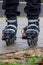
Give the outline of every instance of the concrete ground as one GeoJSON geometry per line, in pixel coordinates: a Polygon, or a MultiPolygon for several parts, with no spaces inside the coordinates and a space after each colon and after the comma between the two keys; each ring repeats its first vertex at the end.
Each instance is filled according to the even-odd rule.
{"type": "MultiPolygon", "coordinates": [[[[21,39],[22,35],[21,31],[23,27],[25,27],[27,25],[27,21],[29,21],[24,17],[18,17],[17,21],[18,19],[18,28],[17,35],[17,39],[14,44],[14,45],[7,47],[5,41],[2,41],[2,31],[7,24],[6,21],[5,23],[6,18],[0,18],[0,54],[5,53],[11,52],[15,52],[21,50],[23,50],[29,48],[28,43],[27,45],[27,40],[25,40],[21,39]]],[[[37,44],[39,45],[36,47],[43,47],[43,18],[40,18],[40,32],[38,42],[37,44]]]]}

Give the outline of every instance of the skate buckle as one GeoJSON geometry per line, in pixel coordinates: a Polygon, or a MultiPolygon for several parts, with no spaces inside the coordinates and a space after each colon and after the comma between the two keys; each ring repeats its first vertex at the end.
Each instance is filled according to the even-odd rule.
{"type": "Polygon", "coordinates": [[[6,38],[3,34],[2,39],[2,40],[6,40],[6,38]]]}
{"type": "Polygon", "coordinates": [[[22,35],[22,39],[26,39],[27,37],[25,33],[22,35]]]}

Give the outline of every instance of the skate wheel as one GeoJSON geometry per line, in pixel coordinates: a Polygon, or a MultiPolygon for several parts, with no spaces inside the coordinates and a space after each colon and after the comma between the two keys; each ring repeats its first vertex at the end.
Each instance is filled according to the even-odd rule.
{"type": "Polygon", "coordinates": [[[2,39],[2,40],[6,40],[6,38],[3,34],[2,39]]]}
{"type": "Polygon", "coordinates": [[[27,42],[30,47],[36,47],[37,46],[38,36],[37,38],[31,39],[27,39],[27,42]]]}
{"type": "Polygon", "coordinates": [[[9,46],[13,44],[13,41],[10,39],[6,39],[6,45],[9,46]]]}
{"type": "Polygon", "coordinates": [[[35,38],[33,42],[34,42],[34,46],[37,46],[38,38],[39,37],[35,38]]]}
{"type": "Polygon", "coordinates": [[[11,39],[6,39],[6,45],[9,46],[13,44],[14,44],[14,38],[13,40],[11,39]]]}
{"type": "Polygon", "coordinates": [[[27,42],[29,46],[32,46],[32,40],[31,39],[27,39],[27,42]]]}
{"type": "Polygon", "coordinates": [[[10,46],[10,44],[8,43],[5,44],[8,46],[10,46]]]}
{"type": "Polygon", "coordinates": [[[9,39],[6,39],[6,45],[9,46],[10,44],[10,43],[9,39]]]}
{"type": "Polygon", "coordinates": [[[25,33],[24,35],[23,33],[22,38],[22,39],[26,39],[27,38],[25,33]]]}

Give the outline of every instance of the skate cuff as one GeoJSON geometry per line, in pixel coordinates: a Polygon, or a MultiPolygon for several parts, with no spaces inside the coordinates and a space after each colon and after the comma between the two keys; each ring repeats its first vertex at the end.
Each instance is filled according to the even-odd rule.
{"type": "Polygon", "coordinates": [[[35,19],[27,21],[31,23],[32,22],[37,22],[38,21],[39,23],[39,19],[35,19]]]}
{"type": "Polygon", "coordinates": [[[5,22],[12,23],[16,22],[16,20],[8,20],[5,22]]]}

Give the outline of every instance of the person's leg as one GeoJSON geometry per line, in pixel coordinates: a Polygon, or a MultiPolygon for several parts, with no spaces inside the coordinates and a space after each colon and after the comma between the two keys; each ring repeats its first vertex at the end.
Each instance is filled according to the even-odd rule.
{"type": "MultiPolygon", "coordinates": [[[[30,35],[31,38],[32,34],[34,38],[36,36],[37,37],[39,33],[39,17],[41,10],[41,1],[39,0],[25,0],[27,3],[25,8],[24,9],[24,10],[27,15],[28,21],[28,25],[26,29],[27,37],[27,39],[30,35]]],[[[32,39],[33,39],[33,38],[32,37],[32,39]]]]}
{"type": "Polygon", "coordinates": [[[14,35],[16,35],[17,29],[17,16],[21,13],[18,12],[18,8],[17,10],[19,4],[19,0],[3,0],[3,7],[1,8],[5,9],[5,15],[7,19],[7,25],[3,31],[4,34],[5,32],[8,33],[6,32],[14,33],[14,35]]]}
{"type": "Polygon", "coordinates": [[[38,19],[39,17],[39,16],[41,9],[41,0],[25,0],[27,3],[25,8],[24,9],[25,13],[27,14],[27,18],[30,19],[38,19]]]}
{"type": "Polygon", "coordinates": [[[19,15],[20,13],[19,14],[17,7],[18,9],[19,1],[20,0],[3,0],[2,8],[6,10],[5,11],[6,18],[10,18],[10,17],[19,15]]]}

